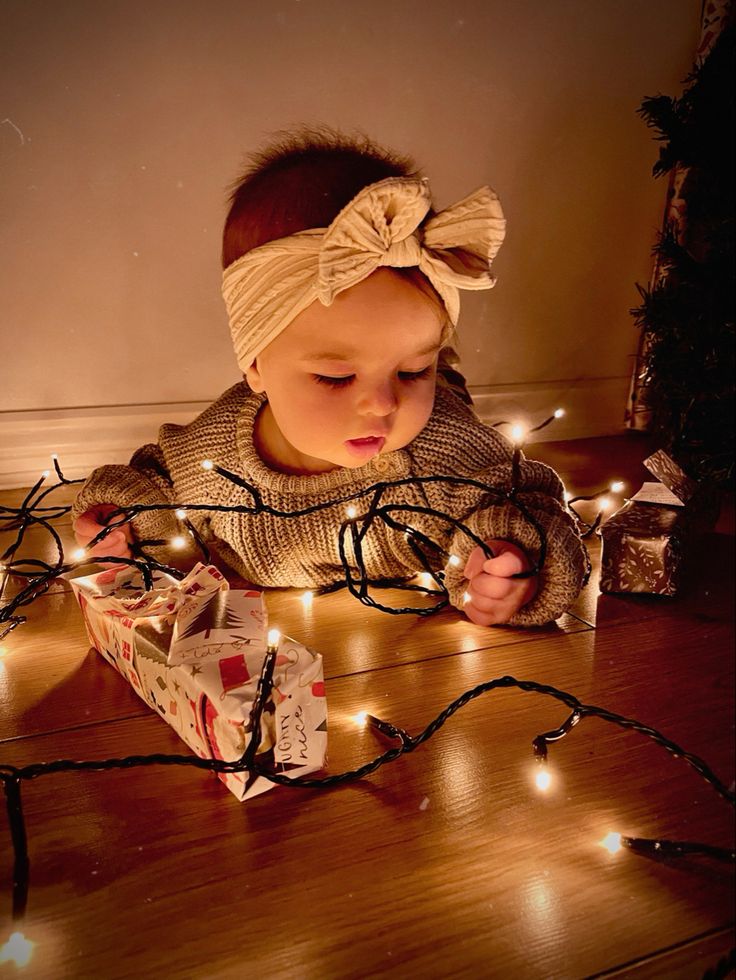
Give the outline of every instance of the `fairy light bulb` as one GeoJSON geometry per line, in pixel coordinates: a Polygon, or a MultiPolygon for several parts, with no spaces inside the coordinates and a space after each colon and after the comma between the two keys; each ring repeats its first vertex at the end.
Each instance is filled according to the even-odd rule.
{"type": "Polygon", "coordinates": [[[311,609],[313,601],[314,596],[312,591],[306,591],[300,596],[300,600],[305,610],[311,609]]]}
{"type": "Polygon", "coordinates": [[[599,500],[599,505],[602,511],[608,510],[613,506],[611,501],[609,497],[604,497],[599,500]]]}
{"type": "Polygon", "coordinates": [[[457,555],[451,554],[450,555],[448,560],[448,564],[454,567],[459,567],[461,564],[461,559],[457,555]]]}
{"type": "Polygon", "coordinates": [[[346,514],[349,519],[354,519],[357,515],[357,507],[351,505],[346,508],[346,514]]]}
{"type": "Polygon", "coordinates": [[[201,462],[201,467],[206,471],[212,471],[214,467],[212,460],[206,459],[201,462]]]}
{"type": "Polygon", "coordinates": [[[610,488],[611,492],[618,493],[622,492],[624,488],[624,482],[619,480],[610,483],[610,488]]]}
{"type": "Polygon", "coordinates": [[[269,629],[267,636],[267,645],[270,651],[272,649],[277,649],[280,641],[281,635],[280,631],[277,629],[269,629]]]}
{"type": "Polygon", "coordinates": [[[22,932],[14,932],[0,948],[0,963],[13,962],[17,968],[25,967],[29,962],[36,944],[26,938],[22,932]]]}
{"type": "Polygon", "coordinates": [[[364,710],[359,712],[352,716],[354,721],[358,727],[365,728],[367,723],[368,712],[364,710]]]}
{"type": "Polygon", "coordinates": [[[572,499],[572,495],[569,491],[565,490],[563,496],[566,503],[570,501],[572,499]]]}
{"type": "Polygon", "coordinates": [[[170,540],[170,544],[172,548],[179,550],[183,549],[186,545],[186,540],[182,535],[177,535],[170,540]]]}
{"type": "Polygon", "coordinates": [[[51,453],[51,457],[52,461],[57,461],[58,459],[58,454],[56,453],[51,453]]]}
{"type": "Polygon", "coordinates": [[[527,431],[526,427],[520,423],[516,423],[511,428],[511,437],[514,443],[518,445],[523,442],[527,431]]]}
{"type": "Polygon", "coordinates": [[[553,412],[554,418],[559,419],[565,416],[565,409],[561,408],[558,408],[553,412]]]}
{"type": "Polygon", "coordinates": [[[73,560],[78,562],[83,560],[86,556],[86,550],[80,547],[76,549],[72,552],[71,556],[73,560]]]}
{"type": "Polygon", "coordinates": [[[543,766],[537,772],[535,776],[535,785],[540,791],[545,792],[549,789],[552,782],[551,772],[543,766]]]}
{"type": "Polygon", "coordinates": [[[41,476],[44,480],[49,478],[50,474],[50,470],[44,470],[41,475],[41,476]]]}
{"type": "Polygon", "coordinates": [[[621,850],[622,847],[621,834],[616,832],[610,832],[598,843],[604,848],[609,851],[609,853],[614,854],[621,850]]]}
{"type": "Polygon", "coordinates": [[[418,574],[420,581],[422,587],[426,589],[432,588],[433,580],[433,576],[428,572],[420,572],[418,574]]]}
{"type": "Polygon", "coordinates": [[[180,520],[185,520],[187,516],[186,510],[180,508],[175,511],[175,516],[180,520]]]}
{"type": "Polygon", "coordinates": [[[470,593],[466,591],[463,595],[463,603],[466,604],[470,602],[471,601],[471,597],[470,593]]]}

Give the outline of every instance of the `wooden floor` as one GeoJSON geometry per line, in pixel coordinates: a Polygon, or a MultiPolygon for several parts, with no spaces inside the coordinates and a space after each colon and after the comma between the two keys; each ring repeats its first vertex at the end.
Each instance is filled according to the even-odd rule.
{"type": "MultiPolygon", "coordinates": [[[[697,774],[648,740],[595,720],[585,720],[550,753],[555,782],[545,795],[533,786],[531,740],[562,722],[567,712],[556,702],[516,690],[486,695],[463,708],[425,745],[361,782],[328,791],[279,788],[241,804],[211,775],[174,768],[47,776],[23,787],[31,860],[30,900],[22,930],[36,945],[28,967],[0,966],[1,976],[218,978],[467,977],[472,978],[699,977],[734,946],[734,869],[704,859],[658,862],[624,851],[613,856],[596,843],[608,832],[733,846],[733,811],[697,774]]],[[[324,655],[329,721],[329,772],[340,772],[378,754],[387,744],[354,724],[353,715],[364,708],[416,733],[456,696],[483,681],[505,674],[555,685],[583,700],[650,724],[709,763],[727,785],[734,781],[733,514],[731,503],[693,557],[687,587],[679,599],[600,596],[597,590],[598,542],[591,541],[594,577],[576,604],[557,624],[543,629],[477,628],[452,611],[427,619],[384,616],[342,593],[319,598],[306,611],[295,592],[273,592],[267,596],[270,622],[324,655]]],[[[0,669],[0,764],[186,750],[176,736],[90,648],[69,587],[61,581],[26,610],[29,621],[6,638],[0,669]]],[[[573,492],[594,490],[619,476],[638,488],[647,444],[634,436],[531,447],[529,454],[554,463],[573,492]]],[[[10,932],[11,851],[6,838],[0,851],[0,944],[10,932]]],[[[30,556],[48,549],[33,533],[23,547],[30,556]]],[[[19,499],[20,492],[5,491],[0,504],[19,499]]]]}

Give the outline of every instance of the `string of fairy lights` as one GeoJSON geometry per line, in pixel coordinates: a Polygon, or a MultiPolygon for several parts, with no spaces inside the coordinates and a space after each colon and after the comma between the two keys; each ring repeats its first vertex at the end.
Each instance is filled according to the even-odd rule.
{"type": "MultiPolygon", "coordinates": [[[[209,460],[202,461],[203,468],[243,489],[247,503],[225,506],[195,504],[135,505],[112,512],[100,534],[66,560],[62,539],[52,523],[68,514],[71,507],[45,503],[55,489],[84,481],[67,479],[54,455],[55,484],[44,486],[51,472],[44,472],[17,508],[0,506],[0,530],[16,530],[16,537],[0,557],[0,602],[11,576],[24,584],[0,608],[0,640],[26,620],[18,611],[43,594],[55,579],[92,561],[137,569],[147,590],[153,587],[157,571],[181,579],[185,573],[153,559],[145,550],[164,541],[136,541],[131,557],[90,556],[90,550],[112,532],[146,511],[172,510],[208,563],[210,551],[188,515],[196,511],[224,511],[254,515],[265,513],[287,520],[332,507],[340,514],[337,542],[344,578],[318,591],[344,587],[361,602],[386,613],[427,616],[447,606],[449,601],[438,565],[460,561],[409,522],[413,513],[432,518],[461,532],[493,558],[492,550],[461,521],[434,509],[393,503],[389,498],[392,487],[436,482],[474,487],[484,501],[502,502],[516,508],[538,535],[537,556],[530,569],[514,577],[538,575],[545,562],[547,543],[544,529],[520,500],[519,475],[523,439],[562,416],[561,409],[532,429],[512,429],[513,451],[509,489],[495,487],[470,479],[439,476],[380,482],[360,492],[291,512],[275,510],[262,500],[258,488],[209,460]],[[404,536],[417,560],[421,584],[398,579],[372,579],[367,575],[362,549],[370,528],[379,521],[404,536]],[[56,552],[55,562],[16,556],[29,529],[38,527],[49,535],[56,552]],[[434,599],[432,605],[392,607],[379,603],[370,592],[389,588],[421,593],[434,599]]],[[[549,747],[568,735],[583,719],[596,718],[646,737],[694,770],[730,805],[736,804],[736,796],[702,759],[690,753],[652,727],[598,706],[581,703],[574,695],[551,686],[506,675],[483,683],[457,697],[417,735],[373,715],[362,712],[358,720],[392,743],[384,752],[353,770],[331,775],[289,777],[262,764],[258,758],[263,710],[270,697],[280,634],[274,629],[268,635],[267,650],[246,730],[251,733],[242,756],[234,762],[188,755],[156,754],[83,761],[64,759],[21,766],[0,763],[0,777],[5,795],[13,854],[12,915],[17,922],[24,917],[28,899],[30,862],[21,791],[23,783],[52,773],[127,769],[156,765],[193,767],[215,773],[248,773],[282,786],[306,789],[326,789],[370,775],[383,766],[420,747],[466,704],[495,690],[515,688],[523,692],[553,698],[571,712],[558,728],[535,736],[532,745],[537,790],[545,793],[553,779],[548,763],[549,747]]],[[[736,851],[696,842],[638,838],[612,832],[600,843],[612,853],[622,849],[661,859],[694,856],[735,863],[736,851]]],[[[620,493],[624,486],[617,480],[604,491],[566,499],[583,537],[592,533],[602,522],[609,492],[620,493]],[[582,520],[574,505],[580,502],[598,502],[599,510],[592,522],[582,520]]],[[[17,930],[0,949],[0,961],[11,958],[18,966],[28,961],[32,944],[17,930]]],[[[168,543],[173,549],[188,543],[183,534],[168,543]]]]}
{"type": "MultiPolygon", "coordinates": [[[[239,486],[249,495],[251,503],[241,505],[181,504],[136,505],[120,509],[106,516],[107,524],[85,548],[76,549],[67,563],[61,539],[51,523],[69,513],[70,506],[41,506],[45,500],[59,486],[84,482],[65,478],[55,453],[51,456],[58,483],[42,488],[51,471],[45,471],[17,508],[0,507],[0,529],[18,528],[18,537],[0,557],[0,601],[9,574],[26,580],[28,585],[0,609],[0,641],[25,619],[16,611],[45,592],[53,580],[89,562],[91,549],[110,534],[146,511],[173,511],[187,534],[177,535],[168,542],[174,550],[187,546],[189,537],[200,551],[204,563],[210,563],[210,551],[188,514],[195,512],[233,512],[254,515],[262,513],[285,519],[297,519],[317,511],[342,507],[347,518],[339,523],[338,541],[343,577],[316,590],[320,594],[346,587],[360,602],[390,614],[431,615],[446,607],[449,602],[437,560],[440,555],[452,565],[460,561],[424,534],[395,515],[413,513],[435,518],[459,530],[483,550],[488,558],[493,557],[492,549],[460,520],[431,508],[384,503],[384,494],[395,486],[432,484],[463,485],[475,488],[490,501],[509,503],[532,526],[539,540],[538,556],[532,567],[511,577],[524,578],[536,575],[544,564],[547,545],[545,531],[517,494],[524,439],[565,415],[563,409],[559,409],[531,429],[500,420],[493,427],[510,426],[513,445],[510,488],[502,489],[472,479],[438,476],[409,478],[397,481],[378,482],[356,493],[292,511],[279,511],[263,502],[258,488],[209,460],[202,461],[203,470],[217,474],[239,486]],[[421,585],[402,579],[373,579],[366,575],[362,549],[363,542],[376,520],[403,534],[418,562],[421,585]],[[58,559],[53,563],[30,558],[12,561],[28,528],[41,527],[52,538],[58,559]],[[427,594],[439,600],[434,605],[393,607],[383,605],[372,597],[370,589],[390,589],[427,594]],[[353,547],[353,562],[348,555],[348,543],[353,547]],[[362,514],[357,504],[367,505],[362,514]]],[[[567,506],[574,517],[583,538],[597,529],[611,503],[607,492],[621,493],[625,485],[617,480],[608,487],[588,496],[566,497],[567,506]],[[585,522],[574,505],[581,501],[596,501],[600,507],[593,523],[585,522]]],[[[180,578],[183,573],[150,557],[145,548],[167,543],[160,540],[135,540],[132,557],[95,556],[95,561],[136,567],[142,576],[144,588],[151,589],[155,570],[180,578]]]]}

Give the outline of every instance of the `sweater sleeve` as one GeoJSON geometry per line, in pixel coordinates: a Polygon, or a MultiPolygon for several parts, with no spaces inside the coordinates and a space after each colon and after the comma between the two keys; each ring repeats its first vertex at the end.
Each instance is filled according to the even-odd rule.
{"type": "MultiPolygon", "coordinates": [[[[122,508],[137,504],[157,506],[176,503],[172,480],[167,468],[161,448],[156,444],[147,444],[135,452],[128,465],[106,465],[95,469],[82,486],[72,506],[72,520],[98,504],[109,503],[122,508]]],[[[130,523],[137,541],[167,540],[181,531],[172,511],[159,511],[153,510],[137,515],[130,523]]],[[[163,547],[146,547],[146,552],[157,558],[165,560],[169,550],[163,547]]]]}
{"type": "MultiPolygon", "coordinates": [[[[588,564],[587,553],[573,520],[564,507],[564,489],[558,474],[544,463],[520,457],[515,502],[505,497],[511,488],[513,447],[502,435],[479,420],[472,412],[450,395],[442,395],[440,407],[445,410],[441,433],[428,433],[435,473],[467,478],[481,482],[499,493],[485,492],[477,488],[442,483],[429,485],[428,495],[433,507],[458,519],[482,540],[501,538],[519,545],[536,564],[544,539],[546,548],[535,597],[510,619],[509,624],[523,626],[544,624],[561,616],[578,595],[586,579],[588,564]]],[[[462,571],[476,543],[459,529],[450,536],[449,551],[460,561],[445,568],[445,584],[452,604],[461,609],[467,584],[462,571]]],[[[429,460],[425,458],[422,468],[426,472],[429,460]]]]}

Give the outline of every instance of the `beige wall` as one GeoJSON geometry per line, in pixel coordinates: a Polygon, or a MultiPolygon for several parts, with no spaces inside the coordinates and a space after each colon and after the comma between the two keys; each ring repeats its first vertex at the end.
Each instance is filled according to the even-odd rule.
{"type": "Polygon", "coordinates": [[[275,130],[306,121],[364,130],[380,141],[413,154],[430,177],[436,205],[443,207],[486,181],[499,191],[509,220],[508,238],[497,260],[497,289],[467,298],[461,325],[467,373],[487,412],[500,411],[510,403],[538,414],[563,402],[577,409],[561,435],[607,433],[620,427],[636,333],[627,310],[638,301],[633,282],[648,279],[651,246],[661,217],[665,186],[650,176],[657,146],[635,111],[644,95],[678,92],[696,45],[701,0],[236,0],[63,0],[0,0],[0,167],[2,354],[0,377],[0,436],[18,474],[59,443],[74,468],[126,451],[143,434],[155,435],[156,415],[184,417],[237,379],[219,292],[219,240],[226,190],[247,152],[275,130]]]}

